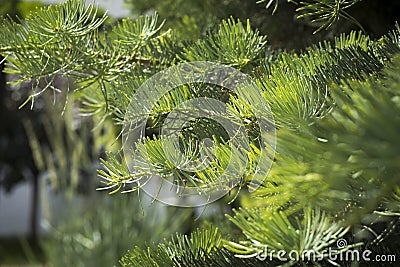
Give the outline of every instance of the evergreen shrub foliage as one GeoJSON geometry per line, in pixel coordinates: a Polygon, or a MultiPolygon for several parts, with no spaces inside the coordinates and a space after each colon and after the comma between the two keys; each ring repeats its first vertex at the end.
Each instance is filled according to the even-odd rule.
{"type": "MultiPolygon", "coordinates": [[[[399,236],[395,229],[400,214],[400,111],[400,27],[396,23],[391,31],[375,41],[361,31],[342,34],[329,41],[318,43],[298,52],[272,50],[268,44],[268,37],[251,28],[249,23],[230,18],[223,21],[197,41],[182,41],[174,33],[174,29],[165,29],[157,14],[110,23],[106,15],[98,16],[94,5],[85,6],[83,1],[69,0],[61,4],[39,9],[20,22],[3,19],[0,30],[0,52],[7,60],[7,72],[20,76],[17,82],[32,81],[31,103],[45,90],[60,91],[52,85],[55,76],[67,77],[70,84],[66,90],[73,89],[82,103],[82,112],[89,115],[112,117],[118,126],[122,123],[135,90],[148,78],[159,71],[178,63],[192,61],[213,61],[235,67],[248,75],[257,85],[271,108],[276,122],[277,148],[271,170],[261,187],[253,193],[236,193],[234,202],[239,206],[224,219],[232,222],[225,229],[207,224],[187,235],[178,234],[159,244],[133,248],[120,261],[121,266],[256,266],[336,264],[325,255],[319,262],[297,260],[281,262],[275,257],[272,261],[261,261],[255,257],[265,246],[277,250],[304,252],[311,249],[319,252],[329,247],[335,247],[338,240],[344,237],[354,248],[388,252],[399,236]],[[47,85],[39,91],[35,86],[41,81],[47,85]]],[[[141,188],[135,181],[142,175],[156,174],[165,177],[173,175],[182,183],[189,181],[211,182],[220,170],[221,165],[198,172],[184,172],[172,167],[160,151],[160,143],[157,134],[166,116],[179,104],[194,97],[204,96],[220,99],[245,122],[249,134],[255,137],[248,158],[256,161],[258,156],[256,123],[253,112],[236,95],[216,86],[197,84],[190,84],[169,92],[149,113],[148,131],[142,160],[152,163],[154,167],[141,174],[132,175],[118,154],[109,153],[102,161],[103,166],[98,173],[106,188],[112,193],[120,191],[135,192],[141,188]]],[[[317,32],[331,26],[339,17],[354,20],[345,10],[359,1],[320,1],[303,2],[299,8],[300,17],[310,17],[316,22],[321,22],[317,32]]],[[[216,140],[223,139],[224,131],[203,120],[194,121],[184,134],[188,145],[191,141],[207,136],[216,140]]],[[[250,165],[241,179],[240,187],[245,187],[255,171],[250,165]]],[[[216,161],[225,162],[229,152],[218,154],[216,161]]],[[[270,6],[280,1],[260,1],[270,6]]],[[[220,141],[221,151],[225,150],[225,143],[220,141]]]]}

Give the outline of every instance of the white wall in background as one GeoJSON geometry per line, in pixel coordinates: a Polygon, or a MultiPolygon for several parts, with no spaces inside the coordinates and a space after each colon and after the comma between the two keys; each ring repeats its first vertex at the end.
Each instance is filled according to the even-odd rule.
{"type": "MultiPolygon", "coordinates": [[[[125,17],[129,16],[130,12],[125,6],[124,8],[124,0],[86,0],[87,3],[93,3],[93,2],[99,5],[99,7],[104,8],[102,9],[108,10],[109,15],[117,18],[121,17],[125,17]]],[[[51,4],[63,2],[65,0],[38,0],[42,2],[51,4]]],[[[32,1],[38,1],[36,0],[29,0],[32,1]]]]}
{"type": "Polygon", "coordinates": [[[29,233],[29,225],[31,214],[31,204],[32,192],[31,185],[25,182],[19,184],[13,188],[11,192],[7,193],[2,189],[0,189],[0,236],[25,235],[29,233]]]}

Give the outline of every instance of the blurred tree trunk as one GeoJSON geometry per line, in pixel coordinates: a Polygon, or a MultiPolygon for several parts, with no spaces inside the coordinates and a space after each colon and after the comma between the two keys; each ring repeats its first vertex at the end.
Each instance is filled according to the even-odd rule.
{"type": "MultiPolygon", "coordinates": [[[[3,102],[4,95],[5,93],[6,79],[5,75],[6,76],[3,72],[4,66],[4,61],[0,66],[0,103],[2,104],[3,102]]],[[[3,107],[4,105],[0,105],[0,121],[3,121],[4,112],[3,107]]],[[[4,59],[1,55],[0,57],[0,62],[4,59]]]]}
{"type": "MultiPolygon", "coordinates": [[[[19,172],[13,172],[12,176],[17,176],[19,180],[24,180],[24,170],[28,170],[30,178],[27,182],[32,182],[32,187],[31,210],[29,226],[29,239],[33,242],[37,242],[38,232],[39,191],[39,186],[38,171],[34,166],[32,158],[26,151],[30,151],[29,147],[29,143],[26,139],[22,143],[17,141],[19,136],[20,137],[27,139],[22,123],[22,119],[33,115],[31,115],[22,110],[11,110],[7,108],[6,101],[11,101],[11,93],[6,90],[7,83],[6,76],[3,72],[5,65],[4,61],[0,66],[0,120],[2,123],[2,133],[6,137],[9,144],[7,146],[8,155],[4,156],[4,160],[10,164],[14,164],[13,168],[20,168],[19,172]]],[[[22,1],[19,0],[8,0],[9,8],[5,13],[9,15],[12,18],[16,18],[19,14],[18,4],[22,1]]],[[[5,188],[10,187],[7,184],[7,176],[5,188]]],[[[11,184],[15,184],[18,181],[11,181],[11,184]]],[[[0,61],[4,59],[4,58],[0,56],[0,61]]],[[[13,177],[10,179],[13,180],[17,178],[13,177]]]]}
{"type": "Polygon", "coordinates": [[[38,222],[39,202],[39,184],[38,173],[34,172],[32,176],[32,195],[30,223],[30,238],[33,242],[37,242],[38,240],[38,222]]]}
{"type": "MultiPolygon", "coordinates": [[[[17,176],[23,175],[22,169],[29,169],[32,186],[31,211],[29,226],[29,238],[32,242],[36,242],[38,237],[38,228],[39,196],[39,185],[38,172],[34,166],[30,155],[26,155],[26,151],[30,151],[28,141],[26,140],[21,144],[16,140],[18,135],[23,135],[23,138],[27,138],[23,131],[21,120],[24,116],[25,118],[30,115],[21,110],[16,110],[12,111],[7,108],[6,101],[12,101],[10,94],[6,89],[7,83],[6,75],[3,71],[5,66],[4,61],[0,66],[0,120],[2,124],[0,136],[4,135],[8,143],[6,151],[7,151],[8,155],[4,155],[0,159],[11,164],[15,164],[14,168],[19,168],[21,169],[17,176]],[[16,162],[16,160],[20,161],[22,156],[25,160],[22,160],[25,166],[20,166],[21,162],[16,162]]],[[[5,181],[0,181],[0,187],[4,184],[7,190],[7,176],[5,181]]],[[[0,60],[1,62],[4,58],[0,56],[0,60]]],[[[14,172],[11,176],[15,176],[14,172]]]]}

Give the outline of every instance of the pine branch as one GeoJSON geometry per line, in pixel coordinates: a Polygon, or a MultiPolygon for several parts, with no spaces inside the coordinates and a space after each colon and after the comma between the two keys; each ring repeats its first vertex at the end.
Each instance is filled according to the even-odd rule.
{"type": "MultiPolygon", "coordinates": [[[[333,220],[324,212],[318,209],[314,210],[306,208],[301,215],[294,215],[290,216],[283,211],[279,211],[268,209],[240,209],[235,212],[235,217],[227,216],[231,221],[242,230],[247,239],[238,243],[229,241],[225,241],[225,246],[234,253],[236,257],[249,258],[256,258],[265,260],[282,257],[277,252],[283,250],[288,255],[294,251],[299,255],[303,256],[310,251],[315,258],[308,259],[292,257],[289,261],[289,257],[286,265],[292,265],[297,262],[306,261],[321,261],[325,259],[329,261],[328,255],[325,250],[332,245],[340,238],[344,236],[350,227],[342,227],[341,223],[333,220]]],[[[354,247],[361,244],[355,244],[354,247]]],[[[341,252],[339,247],[338,253],[341,252]]],[[[349,247],[344,248],[349,250],[349,247]]]]}
{"type": "Polygon", "coordinates": [[[301,126],[298,131],[288,130],[280,130],[277,141],[281,144],[278,148],[277,160],[265,187],[256,192],[261,197],[269,199],[269,203],[276,201],[278,206],[292,205],[298,203],[300,207],[306,204],[321,206],[335,214],[346,217],[352,222],[359,220],[362,215],[378,208],[383,197],[387,196],[394,186],[399,184],[398,170],[399,162],[398,155],[399,145],[397,135],[399,124],[398,109],[399,68],[400,64],[399,57],[395,56],[391,64],[380,73],[386,78],[378,80],[374,77],[364,81],[353,81],[344,86],[333,87],[331,91],[333,111],[325,117],[314,121],[310,124],[301,126]]]}
{"type": "Polygon", "coordinates": [[[136,247],[134,251],[128,251],[128,254],[123,257],[120,261],[122,266],[184,266],[202,266],[202,262],[211,257],[218,250],[222,248],[222,240],[217,228],[209,228],[211,229],[199,230],[192,233],[190,237],[178,234],[169,241],[165,240],[164,243],[159,244],[155,247],[142,250],[140,248],[136,247]]]}
{"type": "MultiPolygon", "coordinates": [[[[164,59],[155,57],[153,51],[163,50],[163,46],[166,42],[167,34],[157,35],[162,25],[157,23],[157,14],[147,17],[141,17],[134,21],[126,20],[117,25],[109,32],[100,31],[100,27],[106,22],[107,16],[98,17],[97,10],[92,4],[86,8],[83,0],[69,0],[67,2],[38,10],[19,23],[11,22],[10,18],[2,20],[2,37],[0,41],[0,51],[7,59],[9,64],[7,72],[21,76],[15,84],[31,80],[36,81],[51,76],[58,75],[74,79],[79,89],[83,89],[95,84],[100,88],[106,101],[107,101],[106,83],[112,83],[121,73],[125,73],[130,69],[140,69],[152,67],[161,63],[164,59]]],[[[34,91],[31,98],[33,99],[36,93],[34,91]]]]}
{"type": "Polygon", "coordinates": [[[221,22],[217,32],[209,32],[206,38],[184,49],[180,59],[184,61],[209,61],[218,62],[237,67],[241,69],[257,58],[266,45],[266,36],[260,36],[259,31],[253,31],[250,26],[250,22],[248,20],[245,27],[240,21],[235,22],[233,18],[221,22]]]}
{"type": "Polygon", "coordinates": [[[223,242],[221,234],[217,228],[211,227],[204,229],[198,229],[189,236],[178,234],[170,239],[146,249],[142,249],[136,247],[121,258],[120,263],[123,267],[148,266],[168,267],[175,266],[194,266],[198,267],[209,266],[221,267],[238,266],[248,267],[265,266],[276,266],[273,264],[269,265],[268,262],[263,262],[256,259],[245,259],[236,257],[222,246],[223,242]]]}
{"type": "Polygon", "coordinates": [[[298,19],[303,18],[311,18],[311,22],[320,24],[317,29],[314,33],[321,31],[323,29],[327,29],[331,27],[339,18],[343,18],[348,20],[354,23],[364,31],[362,25],[354,18],[348,13],[345,10],[351,7],[362,0],[317,0],[310,2],[300,2],[300,7],[295,11],[303,13],[297,16],[298,19]]]}

